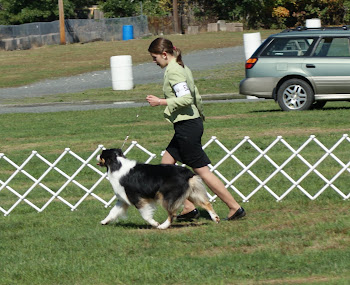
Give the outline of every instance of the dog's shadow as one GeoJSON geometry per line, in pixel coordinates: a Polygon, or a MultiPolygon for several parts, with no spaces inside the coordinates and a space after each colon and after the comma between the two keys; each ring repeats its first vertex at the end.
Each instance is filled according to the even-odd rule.
{"type": "MultiPolygon", "coordinates": [[[[207,225],[209,223],[197,221],[199,222],[188,222],[176,223],[176,222],[172,224],[171,225],[168,229],[174,228],[178,228],[195,227],[207,225]]],[[[145,225],[147,224],[142,225],[130,223],[126,223],[122,224],[118,223],[113,226],[117,227],[121,227],[125,228],[136,229],[146,230],[157,229],[149,225],[145,225]]]]}
{"type": "MultiPolygon", "coordinates": [[[[206,225],[212,221],[209,214],[204,210],[199,210],[200,214],[200,219],[187,222],[173,222],[169,228],[167,229],[176,228],[197,227],[206,225]]],[[[117,223],[113,226],[118,227],[120,227],[134,229],[143,229],[145,230],[156,229],[150,225],[145,224],[141,224],[143,225],[127,222],[129,223],[117,223]]]]}

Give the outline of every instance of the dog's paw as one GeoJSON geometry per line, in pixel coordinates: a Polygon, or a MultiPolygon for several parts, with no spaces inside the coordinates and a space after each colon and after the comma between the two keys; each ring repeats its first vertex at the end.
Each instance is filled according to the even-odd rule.
{"type": "Polygon", "coordinates": [[[99,223],[101,223],[101,225],[107,225],[109,222],[107,220],[103,220],[99,223]]]}
{"type": "Polygon", "coordinates": [[[163,230],[168,228],[171,224],[171,223],[168,218],[166,221],[157,227],[157,229],[163,230]]]}
{"type": "Polygon", "coordinates": [[[157,229],[162,230],[164,230],[168,228],[170,226],[162,224],[158,226],[157,229]]]}
{"type": "Polygon", "coordinates": [[[220,220],[219,216],[215,214],[216,215],[211,215],[211,219],[216,223],[219,223],[220,221],[220,220]]]}

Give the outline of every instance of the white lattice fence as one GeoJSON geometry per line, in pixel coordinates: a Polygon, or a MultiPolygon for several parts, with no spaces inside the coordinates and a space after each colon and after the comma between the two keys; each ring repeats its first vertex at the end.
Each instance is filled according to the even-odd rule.
{"type": "MultiPolygon", "coordinates": [[[[271,194],[278,202],[288,195],[297,192],[313,200],[329,189],[345,200],[350,199],[350,191],[348,186],[350,182],[350,139],[346,133],[332,147],[327,147],[314,136],[310,136],[301,146],[293,147],[280,136],[263,148],[255,144],[250,138],[246,137],[233,148],[229,149],[214,136],[202,147],[222,158],[209,165],[210,169],[223,180],[227,188],[238,194],[245,203],[255,195],[262,192],[271,194]]],[[[116,198],[112,193],[106,173],[101,168],[97,167],[95,157],[104,149],[103,145],[99,145],[95,151],[85,160],[68,148],[52,163],[36,151],[32,152],[30,156],[21,164],[17,164],[4,154],[0,152],[0,210],[5,216],[10,214],[22,201],[39,212],[45,210],[53,201],[58,200],[74,210],[84,201],[91,198],[98,200],[106,207],[110,206],[116,198]]],[[[156,155],[134,141],[124,153],[128,156],[131,150],[141,151],[146,163],[152,162],[156,155]]],[[[212,201],[217,197],[208,194],[212,201]]]]}

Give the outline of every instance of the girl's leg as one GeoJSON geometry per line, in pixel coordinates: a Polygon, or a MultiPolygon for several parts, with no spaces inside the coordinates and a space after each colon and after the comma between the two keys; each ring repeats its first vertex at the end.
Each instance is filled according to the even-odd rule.
{"type": "Polygon", "coordinates": [[[204,167],[193,169],[195,173],[199,175],[208,187],[227,205],[229,209],[228,217],[230,217],[236,213],[236,212],[240,207],[240,206],[235,200],[231,194],[225,187],[221,180],[213,173],[210,170],[208,166],[204,166],[204,167]]]}
{"type": "Polygon", "coordinates": [[[187,200],[184,201],[184,206],[182,212],[179,214],[182,215],[186,214],[194,210],[195,209],[195,205],[189,201],[187,200]]]}
{"type": "Polygon", "coordinates": [[[161,163],[164,164],[175,164],[176,162],[176,160],[172,157],[168,151],[165,151],[165,152],[162,158],[161,163]]]}

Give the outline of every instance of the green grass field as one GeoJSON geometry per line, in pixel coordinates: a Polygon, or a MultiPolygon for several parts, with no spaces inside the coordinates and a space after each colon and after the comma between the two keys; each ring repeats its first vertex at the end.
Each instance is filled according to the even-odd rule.
{"type": "MultiPolygon", "coordinates": [[[[153,229],[142,220],[136,209],[130,209],[128,218],[114,225],[102,226],[98,223],[110,212],[100,202],[90,196],[74,212],[57,199],[40,214],[22,201],[9,216],[0,216],[0,284],[210,284],[348,284],[350,279],[350,233],[349,200],[344,200],[329,186],[320,197],[312,202],[296,188],[279,203],[263,188],[245,204],[237,194],[233,195],[247,211],[247,218],[238,221],[213,224],[204,211],[198,221],[191,223],[175,223],[170,229],[163,231],[153,229]]],[[[101,144],[108,148],[121,146],[128,135],[127,147],[134,139],[158,156],[152,163],[160,162],[160,154],[172,136],[172,126],[163,119],[162,108],[145,106],[141,108],[113,109],[94,111],[0,115],[0,152],[19,165],[35,150],[52,163],[67,147],[85,159],[101,144]]],[[[281,135],[294,148],[299,148],[312,134],[329,149],[345,134],[350,132],[348,102],[328,102],[324,109],[301,112],[282,112],[274,101],[253,101],[245,103],[210,103],[204,105],[206,116],[204,142],[215,136],[230,150],[247,136],[263,150],[281,135]]],[[[218,69],[211,78],[204,72],[195,74],[201,94],[228,92],[231,82],[239,82],[245,71],[233,65],[225,75],[218,69]]],[[[109,101],[113,91],[105,90],[88,91],[84,94],[70,94],[49,100],[66,101],[105,96],[103,100],[109,101]]],[[[160,85],[138,86],[124,97],[143,101],[144,95],[159,92],[160,85]]],[[[328,158],[317,169],[329,180],[341,169],[334,159],[328,158]]],[[[326,152],[313,143],[302,151],[302,157],[315,164],[326,152]]],[[[257,184],[247,174],[234,185],[246,195],[253,191],[257,184]]],[[[279,165],[292,154],[285,147],[278,145],[268,153],[279,165]]],[[[22,194],[33,184],[20,173],[9,185],[22,194]]],[[[296,180],[308,168],[296,159],[284,169],[296,180]]],[[[259,154],[250,146],[246,145],[235,154],[247,165],[259,154]]],[[[292,185],[279,175],[267,185],[280,195],[292,185]]],[[[62,197],[74,204],[84,193],[72,184],[62,192],[62,197]]],[[[325,184],[314,175],[310,175],[301,185],[314,194],[325,184]]],[[[349,141],[345,141],[334,150],[334,154],[345,164],[350,160],[349,141]]],[[[34,160],[23,169],[38,179],[48,167],[34,160]]],[[[26,198],[41,207],[51,196],[38,188],[26,198]]],[[[7,209],[18,199],[5,188],[0,193],[0,207],[7,209]]],[[[350,173],[345,170],[334,184],[348,196],[350,173]]],[[[64,179],[53,172],[43,182],[55,191],[64,183],[64,179]]],[[[0,181],[6,181],[14,171],[13,167],[0,158],[0,181]]],[[[263,160],[252,169],[262,180],[273,169],[263,160]]],[[[96,193],[108,200],[113,194],[111,187],[106,180],[96,189],[96,193]]],[[[97,180],[89,171],[85,171],[76,179],[88,188],[97,180]]],[[[237,174],[240,168],[231,161],[219,169],[227,176],[237,174]]],[[[72,175],[79,165],[74,159],[66,158],[63,163],[66,173],[72,175]]],[[[214,164],[224,155],[218,147],[208,147],[207,152],[214,164]]],[[[227,207],[218,198],[213,206],[222,219],[227,215],[227,207]]],[[[166,219],[166,214],[160,207],[154,217],[160,221],[166,219]]],[[[144,155],[131,151],[130,158],[144,160],[144,155]]],[[[39,103],[23,100],[22,104],[39,103]]],[[[47,50],[58,48],[64,51],[64,47],[51,47],[47,50]]],[[[49,99],[44,97],[37,100],[44,102],[49,99]]],[[[88,45],[79,45],[84,50],[88,45]]]]}
{"type": "MultiPolygon", "coordinates": [[[[94,198],[88,198],[73,213],[62,202],[56,201],[49,205],[42,213],[38,213],[23,202],[7,217],[0,217],[0,265],[2,269],[0,284],[221,284],[347,284],[349,279],[350,239],[349,200],[345,201],[329,187],[317,200],[311,201],[295,188],[282,202],[278,202],[263,189],[252,197],[248,203],[240,203],[246,208],[247,216],[243,221],[212,223],[204,212],[198,222],[181,224],[177,223],[164,232],[150,228],[133,208],[129,212],[129,218],[115,225],[100,226],[99,222],[110,211],[94,198]]],[[[133,109],[37,114],[21,114],[1,115],[0,132],[7,135],[1,138],[1,151],[19,165],[34,149],[49,160],[54,161],[67,146],[82,157],[86,157],[100,144],[110,147],[117,147],[122,144],[127,133],[133,128],[129,141],[135,140],[158,155],[172,136],[171,125],[163,121],[161,108],[144,107],[139,119],[135,123],[137,110],[133,109]]],[[[333,146],[349,128],[347,116],[350,107],[344,107],[344,103],[330,103],[324,110],[293,113],[280,111],[275,103],[269,101],[250,103],[205,104],[207,118],[204,142],[214,135],[228,148],[232,148],[247,135],[261,148],[267,147],[278,135],[282,135],[293,147],[298,148],[312,133],[327,147],[333,146]]],[[[72,185],[61,195],[73,204],[83,195],[72,185]]],[[[325,153],[319,149],[310,147],[302,155],[310,161],[315,161],[325,153]]],[[[26,197],[41,207],[50,196],[39,191],[26,197]]],[[[1,206],[8,209],[16,199],[7,191],[1,191],[0,196],[1,206]]],[[[235,185],[246,194],[252,191],[256,185],[247,177],[235,185]]],[[[335,153],[344,163],[349,161],[349,143],[339,146],[335,153]]],[[[238,155],[246,164],[257,155],[251,148],[245,146],[238,155]]],[[[21,176],[10,185],[25,192],[30,186],[28,180],[21,176]]],[[[113,194],[110,185],[106,181],[95,192],[107,199],[113,194]]],[[[335,162],[331,160],[319,169],[330,178],[337,168],[335,162]]],[[[312,176],[303,186],[310,192],[319,190],[320,181],[312,176]]],[[[349,172],[336,181],[337,187],[348,194],[349,172]]],[[[62,184],[62,179],[52,174],[44,183],[55,190],[62,184]]],[[[11,167],[0,160],[0,180],[5,181],[11,173],[11,167]]],[[[34,177],[39,177],[47,167],[33,164],[27,169],[34,177]]],[[[283,191],[290,186],[277,179],[268,185],[277,192],[283,191]]],[[[213,205],[222,219],[228,211],[222,201],[218,200],[213,205]]],[[[79,183],[89,186],[97,179],[87,173],[78,178],[79,183]]],[[[278,148],[270,154],[279,162],[288,154],[284,148],[278,148]]],[[[214,162],[224,155],[215,148],[208,148],[208,154],[214,162]]],[[[262,178],[266,175],[267,167],[263,162],[253,170],[262,178]]],[[[304,170],[297,163],[296,168],[291,167],[285,170],[297,176],[304,170]]],[[[160,208],[155,215],[158,220],[165,220],[166,214],[160,208]]],[[[77,166],[68,160],[67,173],[73,173],[77,166]]],[[[228,164],[221,170],[226,174],[237,171],[228,164]]],[[[137,154],[130,152],[131,158],[139,158],[137,154]]]]}

